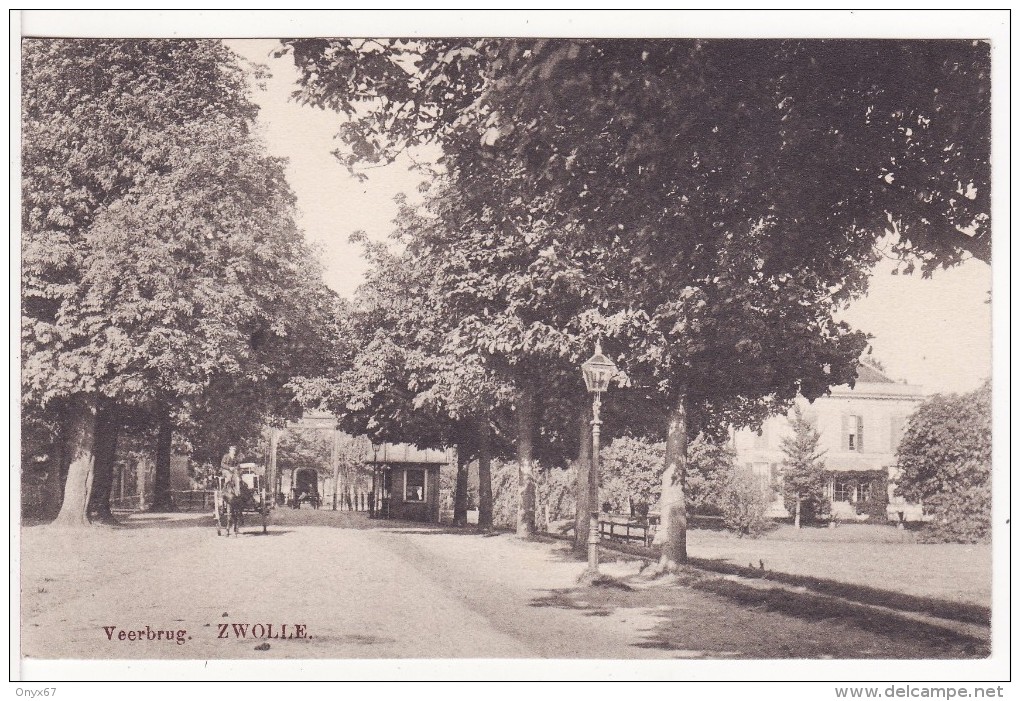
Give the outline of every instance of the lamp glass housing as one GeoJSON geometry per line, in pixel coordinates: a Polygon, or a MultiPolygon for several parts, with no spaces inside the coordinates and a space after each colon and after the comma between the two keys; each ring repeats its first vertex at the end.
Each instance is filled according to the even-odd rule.
{"type": "Polygon", "coordinates": [[[602,352],[598,345],[594,355],[582,364],[583,375],[588,391],[592,393],[599,393],[607,391],[610,382],[616,375],[618,371],[616,365],[606,356],[602,352]]]}

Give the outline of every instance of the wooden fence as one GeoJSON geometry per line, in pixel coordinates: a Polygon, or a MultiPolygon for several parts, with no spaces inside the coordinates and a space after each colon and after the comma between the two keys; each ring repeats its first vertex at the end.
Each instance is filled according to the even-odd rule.
{"type": "MultiPolygon", "coordinates": [[[[173,490],[171,494],[174,505],[179,511],[212,511],[214,507],[214,492],[210,490],[173,490]]],[[[111,497],[111,509],[121,511],[142,511],[150,507],[152,502],[152,493],[147,493],[111,497]]]]}
{"type": "MultiPolygon", "coordinates": [[[[336,494],[336,499],[335,510],[341,511],[368,512],[370,509],[370,497],[368,492],[341,492],[336,494]]],[[[334,509],[332,495],[328,495],[323,504],[323,508],[334,509]]]]}

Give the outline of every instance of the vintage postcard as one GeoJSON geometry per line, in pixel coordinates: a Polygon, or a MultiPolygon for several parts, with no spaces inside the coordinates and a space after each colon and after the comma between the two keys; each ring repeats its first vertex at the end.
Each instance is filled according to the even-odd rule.
{"type": "Polygon", "coordinates": [[[591,679],[824,682],[820,694],[904,696],[1001,695],[1010,657],[1008,408],[1008,126],[996,108],[1008,96],[1008,12],[422,13],[22,12],[12,33],[12,113],[20,187],[12,188],[18,352],[12,447],[12,677],[34,695],[32,680],[390,678],[396,664],[405,679],[591,679]]]}

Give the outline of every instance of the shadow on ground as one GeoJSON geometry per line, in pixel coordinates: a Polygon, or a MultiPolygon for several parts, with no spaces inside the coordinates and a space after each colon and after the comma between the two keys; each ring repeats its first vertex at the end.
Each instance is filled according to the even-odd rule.
{"type": "Polygon", "coordinates": [[[762,658],[831,657],[833,649],[839,658],[951,659],[987,657],[990,653],[988,640],[870,607],[807,592],[797,592],[774,588],[763,588],[688,569],[674,584],[655,584],[642,576],[621,581],[605,580],[593,586],[550,590],[532,601],[531,606],[570,609],[589,617],[619,616],[626,618],[650,615],[654,622],[634,647],[681,651],[700,650],[706,656],[732,652],[734,637],[739,640],[740,656],[762,658]],[[762,630],[760,615],[786,615],[810,623],[819,640],[798,639],[783,641],[749,631],[762,630]],[[849,627],[865,632],[870,644],[865,647],[843,644],[840,631],[849,627]]]}
{"type": "MultiPolygon", "coordinates": [[[[725,558],[690,558],[688,564],[696,568],[719,574],[737,576],[752,579],[762,579],[796,587],[804,588],[816,593],[839,597],[858,603],[886,607],[902,611],[909,611],[969,624],[990,625],[991,609],[982,605],[921,596],[818,577],[786,573],[765,568],[764,564],[743,566],[737,565],[725,558]]],[[[659,556],[658,546],[646,547],[616,543],[604,544],[603,552],[615,551],[649,560],[657,560],[659,556]]]]}
{"type": "Polygon", "coordinates": [[[906,611],[921,613],[949,620],[982,625],[990,625],[991,612],[988,607],[972,604],[925,597],[821,578],[791,574],[765,569],[739,566],[725,560],[692,558],[689,563],[698,568],[718,573],[773,581],[792,586],[802,587],[817,593],[835,596],[861,603],[881,606],[906,611]]]}

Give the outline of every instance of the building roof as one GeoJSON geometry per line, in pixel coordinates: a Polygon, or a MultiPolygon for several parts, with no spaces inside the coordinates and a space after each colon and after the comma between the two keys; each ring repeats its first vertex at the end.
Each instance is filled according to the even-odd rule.
{"type": "Polygon", "coordinates": [[[894,383],[894,380],[891,379],[880,370],[869,364],[863,363],[859,363],[857,371],[857,381],[871,383],[894,383]]]}
{"type": "Polygon", "coordinates": [[[449,450],[423,449],[410,444],[397,444],[385,443],[373,445],[371,451],[366,459],[366,463],[373,464],[399,464],[406,463],[429,464],[446,464],[451,462],[449,450]]]}

